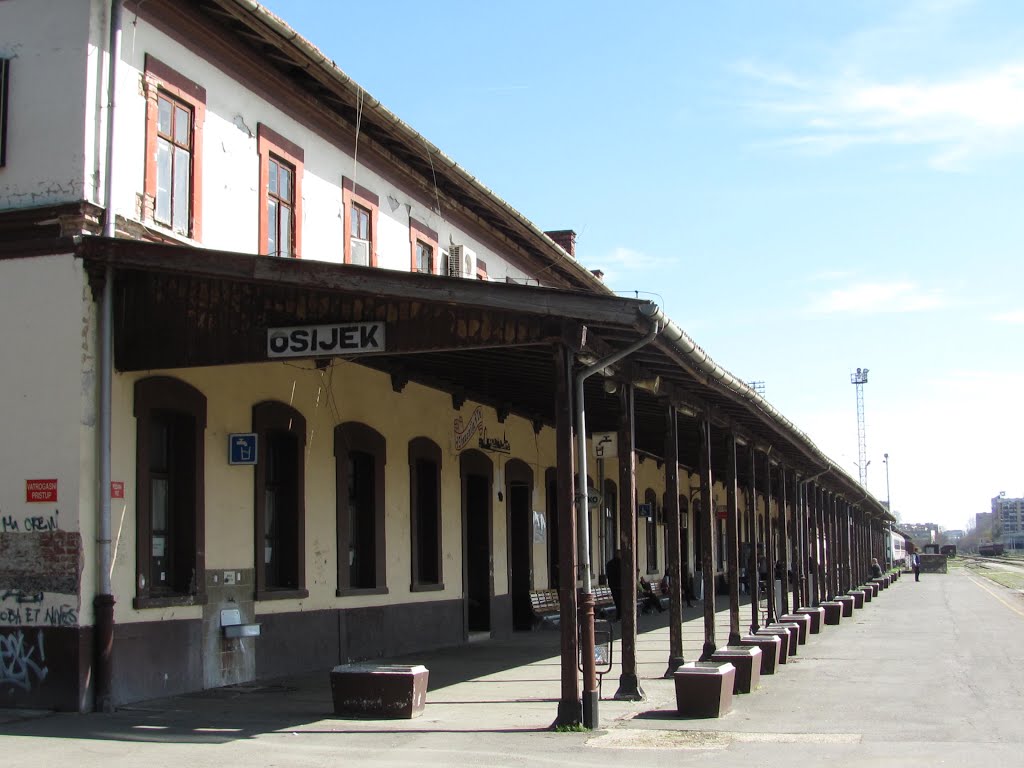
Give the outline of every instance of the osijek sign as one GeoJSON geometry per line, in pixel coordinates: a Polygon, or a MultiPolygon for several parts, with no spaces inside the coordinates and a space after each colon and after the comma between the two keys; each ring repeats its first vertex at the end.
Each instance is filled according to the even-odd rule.
{"type": "Polygon", "coordinates": [[[385,322],[378,322],[275,328],[268,329],[267,346],[268,358],[323,356],[344,355],[385,351],[385,322]]]}

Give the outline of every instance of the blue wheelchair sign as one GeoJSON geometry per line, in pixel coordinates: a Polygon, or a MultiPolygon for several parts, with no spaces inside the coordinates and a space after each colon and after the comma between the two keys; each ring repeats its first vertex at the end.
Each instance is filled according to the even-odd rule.
{"type": "Polygon", "coordinates": [[[229,465],[255,465],[257,462],[257,434],[253,433],[233,433],[229,435],[229,465]]]}

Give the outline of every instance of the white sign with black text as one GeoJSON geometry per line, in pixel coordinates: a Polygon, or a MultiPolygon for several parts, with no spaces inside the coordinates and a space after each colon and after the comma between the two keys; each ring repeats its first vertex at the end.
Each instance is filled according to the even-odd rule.
{"type": "Polygon", "coordinates": [[[269,358],[342,355],[385,351],[385,323],[381,321],[359,323],[278,328],[268,329],[267,346],[267,354],[269,358]]]}

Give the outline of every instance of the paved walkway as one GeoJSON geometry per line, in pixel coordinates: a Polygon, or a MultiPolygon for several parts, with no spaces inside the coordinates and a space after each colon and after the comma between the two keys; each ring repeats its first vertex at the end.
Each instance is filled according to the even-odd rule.
{"type": "MultiPolygon", "coordinates": [[[[431,670],[426,714],[411,721],[363,721],[332,718],[327,672],[152,701],[124,708],[113,715],[42,715],[0,710],[0,761],[26,767],[55,765],[71,756],[83,768],[141,765],[248,766],[391,765],[562,765],[603,766],[641,759],[645,765],[737,765],[750,760],[766,766],[835,764],[998,766],[1024,766],[1024,729],[1020,693],[1024,688],[1019,636],[1024,627],[1024,597],[956,569],[949,574],[902,579],[853,616],[813,637],[777,675],[763,677],[758,691],[734,699],[733,712],[718,720],[681,720],[675,717],[673,683],[662,678],[667,663],[668,633],[664,617],[642,616],[637,658],[646,701],[612,702],[619,670],[605,680],[600,711],[602,729],[594,733],[556,733],[548,730],[558,706],[558,632],[521,633],[508,642],[487,641],[415,657],[431,670]]],[[[704,637],[697,608],[685,610],[684,654],[696,659],[704,637]]],[[[717,623],[722,644],[728,631],[728,614],[721,612],[717,623]]]]}

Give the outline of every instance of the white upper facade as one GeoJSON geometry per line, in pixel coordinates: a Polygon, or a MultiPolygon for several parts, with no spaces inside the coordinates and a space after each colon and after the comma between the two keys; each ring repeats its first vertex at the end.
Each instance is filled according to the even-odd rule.
{"type": "MultiPolygon", "coordinates": [[[[484,226],[444,211],[444,203],[410,184],[352,131],[327,131],[291,110],[288,90],[297,86],[281,76],[256,82],[230,67],[230,55],[207,55],[174,28],[138,15],[130,3],[123,13],[122,47],[115,96],[113,207],[118,217],[135,224],[132,235],[240,253],[292,255],[321,261],[359,263],[363,255],[375,267],[407,271],[423,268],[417,257],[430,257],[430,271],[448,275],[451,246],[462,246],[464,255],[462,277],[523,281],[531,268],[513,255],[484,226]],[[286,178],[290,188],[273,190],[274,179],[286,178]],[[366,213],[363,231],[352,206],[366,213]]],[[[84,202],[103,207],[105,198],[107,56],[109,3],[104,0],[5,0],[0,3],[0,57],[9,60],[8,160],[0,172],[0,210],[84,202]]]]}

